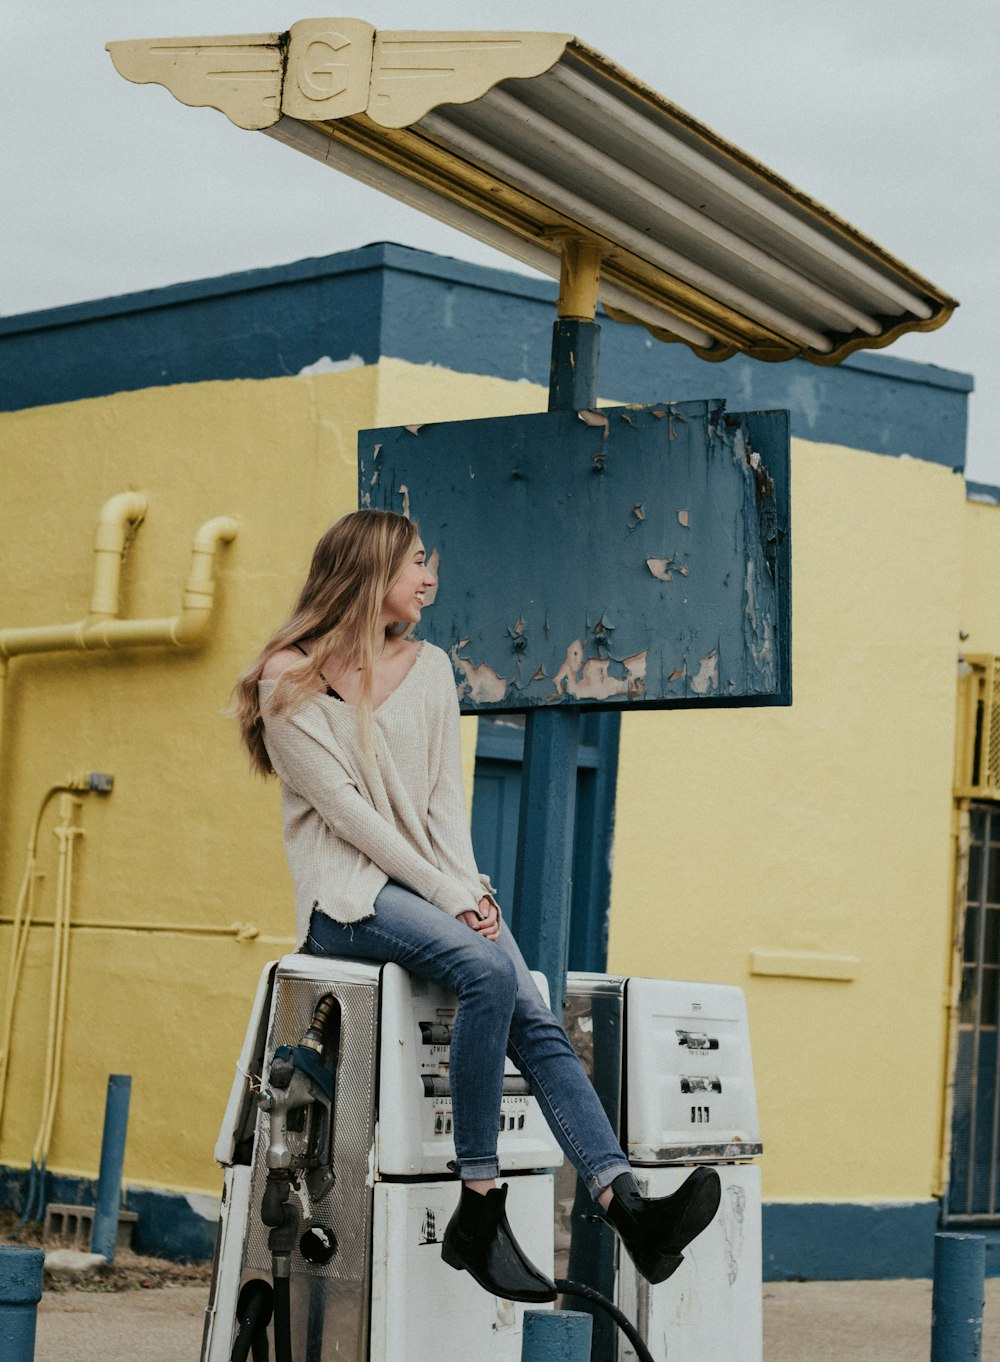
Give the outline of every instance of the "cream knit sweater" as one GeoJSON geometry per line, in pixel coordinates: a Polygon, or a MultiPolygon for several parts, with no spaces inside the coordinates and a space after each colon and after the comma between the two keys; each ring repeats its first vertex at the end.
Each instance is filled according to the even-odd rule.
{"type": "Polygon", "coordinates": [[[476,867],[461,776],[458,704],[451,662],[442,650],[424,641],[409,673],[373,714],[374,764],[361,750],[353,705],[318,693],[297,712],[269,717],[266,704],[277,682],[263,679],[258,684],[267,751],[282,785],[283,840],[294,883],[298,945],[304,943],[311,913],[315,908],[344,923],[372,916],[376,897],[390,878],[454,916],[474,908],[492,886],[476,867]]]}

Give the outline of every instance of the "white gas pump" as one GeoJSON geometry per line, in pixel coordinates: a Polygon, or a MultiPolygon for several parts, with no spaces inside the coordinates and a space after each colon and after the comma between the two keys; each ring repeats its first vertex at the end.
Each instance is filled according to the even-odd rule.
{"type": "MultiPolygon", "coordinates": [[[[762,1362],[761,1250],[760,1141],[744,994],[737,987],[580,973],[569,974],[564,1018],[567,1032],[591,1077],[645,1194],[656,1197],[673,1193],[697,1163],[715,1166],[722,1183],[722,1200],[716,1219],[686,1250],[680,1271],[655,1287],[645,1282],[584,1197],[574,1196],[570,1180],[556,1175],[564,1241],[569,1230],[569,1277],[592,1283],[634,1321],[656,1359],[690,1358],[703,1362],[762,1362]]],[[[626,1338],[619,1339],[599,1314],[594,1317],[594,1359],[625,1362],[636,1356],[626,1338]]]]}
{"type": "MultiPolygon", "coordinates": [[[[376,965],[296,954],[266,968],[260,981],[215,1155],[225,1170],[220,1236],[202,1346],[202,1362],[229,1362],[261,1353],[260,1332],[286,1294],[293,1362],[516,1362],[520,1359],[523,1306],[498,1300],[441,1261],[440,1240],[458,1199],[459,1185],[447,1168],[454,1155],[448,1048],[457,1003],[452,995],[392,964],[376,965]]],[[[498,1152],[502,1175],[509,1184],[508,1209],[527,1255],[551,1276],[553,1260],[553,1172],[563,1156],[525,1082],[508,1062],[501,1107],[498,1152]]],[[[276,1362],[283,1358],[273,1320],[269,1329],[276,1362]]]]}

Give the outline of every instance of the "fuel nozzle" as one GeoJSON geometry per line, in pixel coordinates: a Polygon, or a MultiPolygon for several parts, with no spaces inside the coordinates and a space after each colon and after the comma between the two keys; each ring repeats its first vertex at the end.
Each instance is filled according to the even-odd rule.
{"type": "Polygon", "coordinates": [[[312,1203],[326,1195],[335,1184],[332,1131],[335,1064],[339,1052],[340,1004],[335,995],[326,994],[317,1002],[310,1022],[298,1044],[278,1046],[271,1059],[265,1085],[259,1097],[259,1107],[268,1114],[269,1130],[266,1158],[268,1171],[267,1214],[263,1218],[274,1230],[283,1227],[278,1205],[286,1204],[291,1189],[301,1203],[307,1227],[312,1221],[312,1203]]]}

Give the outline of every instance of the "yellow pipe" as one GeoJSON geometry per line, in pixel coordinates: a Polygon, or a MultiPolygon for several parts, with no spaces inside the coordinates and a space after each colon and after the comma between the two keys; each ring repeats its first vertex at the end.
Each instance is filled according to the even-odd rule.
{"type": "Polygon", "coordinates": [[[74,802],[70,795],[62,794],[60,801],[60,822],[54,832],[59,843],[56,895],[55,926],[52,957],[48,1021],[47,1026],[42,1103],[39,1128],[32,1154],[32,1162],[38,1165],[45,1151],[44,1137],[55,1079],[57,1040],[60,1012],[60,996],[63,986],[63,960],[65,940],[64,919],[67,909],[65,891],[68,841],[61,834],[72,817],[74,802]]]}
{"type": "MultiPolygon", "coordinates": [[[[72,922],[73,930],[110,931],[119,931],[231,937],[238,941],[253,941],[269,944],[294,945],[294,938],[261,935],[257,924],[236,922],[226,925],[216,925],[91,919],[72,922]]],[[[56,920],[38,918],[31,925],[41,928],[57,926],[56,920]]],[[[0,926],[10,924],[13,919],[0,916],[0,926]]]]}
{"type": "Polygon", "coordinates": [[[106,502],[99,513],[95,542],[95,561],[89,619],[93,620],[117,616],[119,612],[120,580],[122,562],[128,543],[144,517],[148,508],[148,500],[142,493],[125,491],[106,502]]]}
{"type": "Polygon", "coordinates": [[[596,242],[572,237],[565,237],[562,243],[559,296],[557,303],[557,314],[561,319],[587,321],[592,322],[595,318],[602,259],[601,249],[596,242]]]}
{"type": "MultiPolygon", "coordinates": [[[[155,645],[188,646],[200,640],[206,630],[214,600],[214,558],[220,544],[231,542],[239,531],[237,521],[231,517],[217,517],[199,528],[193,543],[191,569],[182,599],[181,612],[173,617],[123,621],[113,613],[99,613],[71,623],[0,630],[0,656],[6,657],[68,649],[92,650],[155,645]]],[[[104,589],[107,576],[107,562],[100,558],[95,576],[94,599],[107,603],[104,589]],[[100,593],[96,584],[98,574],[102,579],[100,593]]]]}
{"type": "Polygon", "coordinates": [[[28,839],[26,864],[13,919],[3,919],[13,925],[10,957],[8,963],[7,982],[0,1035],[0,1129],[3,1117],[15,1003],[33,918],[35,884],[39,876],[37,870],[37,840],[43,816],[49,802],[57,793],[69,793],[75,788],[80,788],[82,781],[67,781],[49,788],[42,797],[28,839]]]}
{"type": "MultiPolygon", "coordinates": [[[[45,1079],[42,1088],[42,1108],[38,1124],[38,1132],[31,1155],[31,1163],[41,1163],[45,1132],[45,1123],[49,1113],[54,1071],[54,1039],[59,1029],[59,997],[61,970],[65,940],[63,921],[65,898],[65,855],[67,851],[67,842],[59,836],[59,828],[56,828],[56,837],[59,841],[59,868],[56,873],[56,928],[52,934],[52,967],[49,984],[49,1021],[45,1033],[45,1079]]],[[[60,821],[65,821],[65,802],[66,794],[60,800],[60,821]]]]}
{"type": "Polygon", "coordinates": [[[8,919],[13,928],[10,956],[8,962],[7,979],[0,1035],[0,1124],[2,1124],[3,1104],[15,999],[24,957],[33,910],[33,888],[36,876],[34,859],[29,860],[19,892],[13,919],[8,919]]]}
{"type": "MultiPolygon", "coordinates": [[[[65,845],[65,866],[63,878],[63,901],[58,1000],[52,1071],[52,1086],[44,1126],[40,1155],[35,1162],[39,1164],[47,1160],[61,1085],[65,1036],[72,898],[72,877],[75,839],[83,834],[83,829],[72,825],[72,809],[68,809],[64,823],[55,830],[61,847],[65,845]]],[[[81,807],[81,801],[73,799],[72,804],[76,808],[81,807]]]]}
{"type": "Polygon", "coordinates": [[[0,1126],[2,1122],[4,1097],[15,1000],[33,914],[34,888],[36,877],[36,863],[33,851],[29,846],[29,856],[19,892],[14,917],[9,920],[13,928],[0,1037],[0,1126]]]}
{"type": "Polygon", "coordinates": [[[199,642],[206,632],[214,602],[214,560],[220,545],[231,542],[238,532],[238,523],[233,517],[217,517],[205,523],[197,532],[193,541],[191,566],[178,615],[161,619],[125,620],[119,619],[120,565],[131,534],[144,517],[148,501],[142,493],[128,492],[116,495],[104,504],[99,514],[95,543],[95,561],[89,614],[82,620],[61,624],[0,630],[0,754],[2,750],[8,659],[15,656],[71,649],[97,650],[160,645],[186,647],[199,642]]]}

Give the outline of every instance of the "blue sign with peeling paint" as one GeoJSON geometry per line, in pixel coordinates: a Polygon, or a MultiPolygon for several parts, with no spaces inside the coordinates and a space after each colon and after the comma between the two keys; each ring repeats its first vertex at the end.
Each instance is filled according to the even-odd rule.
{"type": "Polygon", "coordinates": [[[518,711],[554,704],[602,708],[790,704],[790,642],[789,436],[787,412],[730,413],[716,400],[570,411],[363,431],[359,437],[359,504],[406,513],[416,521],[439,577],[438,591],[415,633],[444,648],[452,658],[463,711],[518,711]]]}

